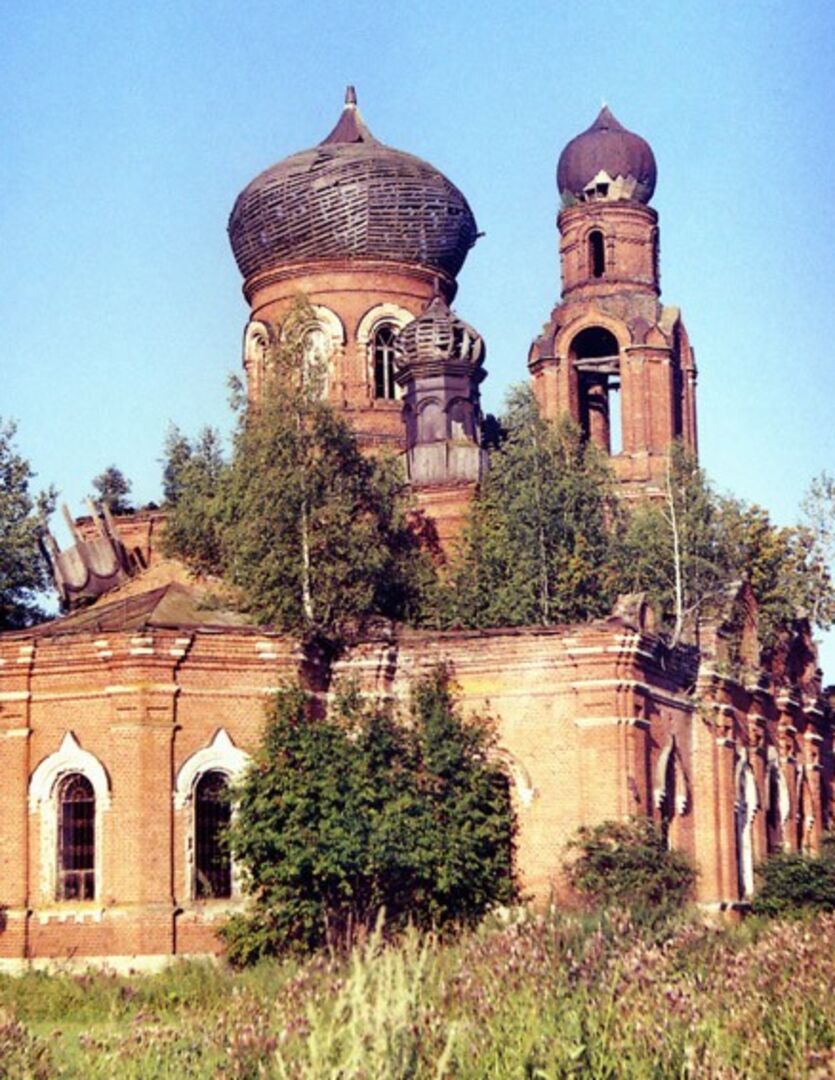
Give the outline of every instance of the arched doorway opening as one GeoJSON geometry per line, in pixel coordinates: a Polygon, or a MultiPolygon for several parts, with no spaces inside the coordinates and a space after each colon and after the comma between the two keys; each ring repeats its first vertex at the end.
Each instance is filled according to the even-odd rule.
{"type": "Polygon", "coordinates": [[[620,411],[620,366],[619,347],[616,337],[607,329],[594,326],[580,331],[571,343],[571,359],[576,374],[580,425],[586,438],[608,454],[619,454],[622,449],[622,427],[620,411]]]}

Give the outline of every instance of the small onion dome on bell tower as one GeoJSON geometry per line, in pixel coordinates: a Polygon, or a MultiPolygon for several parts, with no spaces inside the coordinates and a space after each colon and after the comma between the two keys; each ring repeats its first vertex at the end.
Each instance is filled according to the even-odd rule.
{"type": "Polygon", "coordinates": [[[486,374],[483,368],[485,349],[482,338],[475,330],[454,314],[440,296],[436,296],[421,315],[402,328],[395,345],[396,379],[403,391],[403,414],[406,433],[408,473],[413,485],[427,487],[440,485],[475,482],[482,476],[485,454],[480,447],[481,417],[478,386],[486,374]]]}
{"type": "Polygon", "coordinates": [[[608,200],[631,200],[648,204],[655,189],[657,174],[656,162],[651,147],[643,138],[623,127],[605,105],[591,126],[568,143],[560,156],[557,171],[557,186],[564,206],[579,201],[608,200]]]}

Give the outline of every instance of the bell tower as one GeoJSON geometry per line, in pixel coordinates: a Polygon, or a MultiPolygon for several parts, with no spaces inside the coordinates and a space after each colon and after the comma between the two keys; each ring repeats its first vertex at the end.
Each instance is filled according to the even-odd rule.
{"type": "Polygon", "coordinates": [[[557,182],[561,203],[558,219],[562,284],[561,300],[529,352],[529,366],[542,415],[554,419],[569,414],[582,428],[586,436],[610,456],[625,496],[649,495],[660,488],[670,444],[678,439],[696,453],[695,359],[678,309],[660,303],[658,214],[649,204],[656,185],[656,162],[647,141],[625,129],[605,106],[591,126],[567,144],[558,161],[557,182]]]}

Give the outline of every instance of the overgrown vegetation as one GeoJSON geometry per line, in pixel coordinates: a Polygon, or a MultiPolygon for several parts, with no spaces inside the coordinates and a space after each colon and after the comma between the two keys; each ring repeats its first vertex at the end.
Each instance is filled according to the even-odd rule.
{"type": "Polygon", "coordinates": [[[0,1060],[5,1076],[184,1080],[209,1077],[377,1080],[508,1080],[519,1077],[583,1077],[592,1080],[681,1080],[804,1078],[827,1080],[835,1065],[835,916],[819,916],[808,922],[747,921],[743,926],[718,929],[683,922],[664,937],[638,928],[627,915],[611,913],[597,918],[560,915],[502,927],[485,927],[448,943],[412,932],[395,947],[376,936],[349,956],[321,953],[305,961],[264,962],[241,973],[192,962],[153,976],[84,975],[0,977],[0,1060]]]}
{"type": "Polygon", "coordinates": [[[169,434],[164,475],[169,511],[167,546],[199,570],[221,576],[239,592],[241,604],[261,622],[336,646],[372,615],[408,620],[418,618],[424,577],[431,574],[431,563],[407,521],[404,481],[391,461],[364,456],[349,425],[323,401],[323,372],[306,344],[311,322],[309,308],[301,302],[285,323],[257,409],[249,410],[238,392],[239,421],[231,463],[223,462],[215,433],[207,429],[193,445],[176,430],[169,434]]]}
{"type": "Polygon", "coordinates": [[[764,650],[772,648],[781,629],[803,616],[822,629],[830,625],[835,614],[835,592],[823,551],[808,527],[776,527],[762,508],[716,492],[702,469],[679,445],[672,446],[664,501],[641,505],[629,512],[617,552],[619,592],[644,591],[650,596],[675,642],[715,606],[731,582],[748,580],[758,604],[758,634],[764,650]]]}
{"type": "Polygon", "coordinates": [[[407,724],[388,709],[365,703],[355,691],[341,694],[326,718],[314,715],[302,690],[281,690],[269,714],[262,746],[238,793],[238,808],[230,842],[252,900],[246,913],[232,919],[223,931],[230,958],[237,963],[250,962],[265,954],[311,950],[326,944],[341,946],[369,932],[384,909],[387,933],[400,931],[407,924],[440,930],[474,924],[492,907],[515,899],[512,862],[514,829],[507,783],[500,767],[487,760],[494,739],[487,721],[463,720],[454,702],[446,673],[442,669],[416,686],[407,724]]]}
{"type": "Polygon", "coordinates": [[[782,852],[771,855],[758,868],[759,887],[753,905],[755,913],[773,916],[803,915],[811,912],[835,912],[835,854],[831,840],[824,846],[819,856],[798,852],[782,852]]]}
{"type": "Polygon", "coordinates": [[[775,527],[764,509],[717,493],[694,459],[679,445],[672,446],[662,499],[629,507],[618,502],[608,460],[569,422],[554,425],[541,419],[530,387],[513,390],[490,447],[490,468],[474,501],[459,552],[439,574],[395,461],[364,457],[351,430],[322,399],[322,373],[305,350],[311,312],[301,303],[284,327],[258,409],[247,412],[239,394],[240,417],[232,462],[224,463],[216,433],[207,428],[192,442],[173,428],[166,443],[164,486],[169,513],[168,544],[198,570],[221,575],[239,590],[241,600],[262,622],[338,643],[371,616],[382,615],[418,625],[471,628],[581,622],[607,614],[618,594],[644,592],[650,597],[670,642],[697,637],[699,621],[722,605],[731,583],[748,579],[758,605],[758,637],[767,654],[783,630],[803,616],[822,629],[835,617],[835,595],[829,569],[833,549],[835,485],[824,475],[815,482],[806,503],[807,523],[794,527],[775,527]]]}
{"type": "Polygon", "coordinates": [[[685,853],[668,848],[659,830],[649,818],[641,817],[622,822],[608,821],[592,827],[582,827],[569,847],[572,857],[567,865],[569,880],[578,893],[598,907],[628,910],[637,921],[661,926],[672,914],[681,911],[689,898],[697,875],[685,853]]]}
{"type": "Polygon", "coordinates": [[[501,421],[505,436],[490,456],[490,468],[472,510],[461,551],[444,590],[444,618],[449,625],[482,627],[528,625],[581,621],[609,612],[616,591],[613,559],[616,530],[609,527],[616,513],[608,464],[595,447],[583,441],[579,429],[571,423],[550,424],[540,417],[531,388],[519,388],[509,396],[507,410],[501,421]]]}
{"type": "Polygon", "coordinates": [[[111,513],[119,515],[133,512],[134,508],[129,498],[132,487],[132,483],[117,466],[111,465],[93,479],[92,484],[94,491],[91,497],[95,501],[106,504],[111,513]]]}
{"type": "Polygon", "coordinates": [[[29,489],[35,475],[29,462],[18,451],[15,443],[16,424],[0,419],[0,630],[25,627],[43,617],[37,598],[38,593],[45,589],[49,580],[47,563],[39,544],[39,535],[48,516],[54,508],[55,494],[53,488],[35,495],[29,489]]]}

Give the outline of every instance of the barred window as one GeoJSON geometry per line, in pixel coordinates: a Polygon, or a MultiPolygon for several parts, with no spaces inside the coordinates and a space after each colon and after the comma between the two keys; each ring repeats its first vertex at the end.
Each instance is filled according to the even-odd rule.
{"type": "Polygon", "coordinates": [[[57,895],[60,900],[92,900],[95,896],[95,793],[89,780],[79,772],[66,777],[61,784],[58,801],[59,817],[59,839],[57,895]]]}
{"type": "Polygon", "coordinates": [[[374,398],[392,400],[396,398],[396,384],[394,376],[394,343],[397,332],[397,328],[390,324],[383,324],[375,332],[373,338],[374,386],[374,398]]]}
{"type": "Polygon", "coordinates": [[[196,785],[195,794],[195,897],[199,899],[228,898],[232,895],[231,859],[225,835],[231,820],[231,804],[228,781],[224,773],[214,770],[203,774],[196,785]]]}

